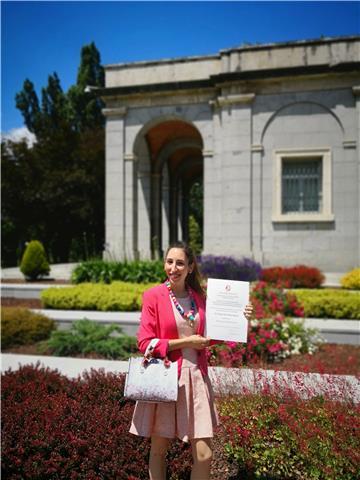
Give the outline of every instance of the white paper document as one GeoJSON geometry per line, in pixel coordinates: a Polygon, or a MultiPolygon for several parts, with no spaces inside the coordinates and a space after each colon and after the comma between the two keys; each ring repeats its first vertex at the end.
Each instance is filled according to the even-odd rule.
{"type": "Polygon", "coordinates": [[[214,340],[219,340],[239,342],[247,342],[247,338],[248,322],[244,314],[245,307],[249,302],[249,282],[236,281],[230,280],[208,279],[207,288],[206,315],[206,330],[205,335],[214,340]]]}

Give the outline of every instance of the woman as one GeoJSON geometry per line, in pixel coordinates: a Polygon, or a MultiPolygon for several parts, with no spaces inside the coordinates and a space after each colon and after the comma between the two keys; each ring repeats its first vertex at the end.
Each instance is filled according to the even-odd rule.
{"type": "MultiPolygon", "coordinates": [[[[137,402],[134,412],[130,432],[137,435],[151,438],[151,445],[149,463],[150,480],[165,480],[166,474],[165,458],[170,439],[177,437],[186,442],[190,441],[192,446],[193,464],[191,480],[205,480],[209,478],[212,454],[211,439],[218,420],[212,388],[207,373],[206,347],[210,346],[210,339],[204,337],[205,317],[205,296],[200,283],[200,276],[196,260],[189,246],[180,242],[170,246],[166,252],[164,267],[167,277],[165,283],[150,289],[144,293],[140,327],[138,333],[138,343],[140,351],[144,354],[151,340],[155,338],[160,339],[152,351],[154,357],[163,357],[168,356],[171,361],[178,361],[179,379],[178,402],[160,403],[137,402]]],[[[252,307],[250,303],[245,310],[245,315],[249,318],[252,312],[252,307]]]]}

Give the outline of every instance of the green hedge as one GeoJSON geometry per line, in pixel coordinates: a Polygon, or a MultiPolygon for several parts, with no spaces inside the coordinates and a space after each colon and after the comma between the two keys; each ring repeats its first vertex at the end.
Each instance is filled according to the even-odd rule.
{"type": "Polygon", "coordinates": [[[97,283],[110,283],[114,281],[121,281],[135,283],[160,283],[166,279],[163,261],[159,260],[155,261],[147,260],[117,262],[113,261],[95,260],[83,262],[73,270],[71,280],[76,284],[88,282],[97,283]]]}
{"type": "Polygon", "coordinates": [[[29,310],[22,308],[6,307],[2,307],[1,312],[1,345],[2,349],[9,348],[14,346],[27,345],[49,338],[51,333],[56,327],[54,321],[43,315],[34,313],[29,310]]]}
{"type": "Polygon", "coordinates": [[[133,284],[122,282],[114,282],[108,285],[106,284],[96,284],[86,283],[72,287],[60,288],[51,288],[43,291],[41,295],[42,302],[45,308],[71,310],[87,310],[110,311],[137,311],[141,309],[142,297],[143,292],[152,286],[151,284],[133,284]]]}
{"type": "Polygon", "coordinates": [[[322,318],[351,319],[360,319],[360,293],[355,293],[333,289],[327,289],[325,290],[293,290],[292,292],[303,306],[305,317],[322,318]]]}

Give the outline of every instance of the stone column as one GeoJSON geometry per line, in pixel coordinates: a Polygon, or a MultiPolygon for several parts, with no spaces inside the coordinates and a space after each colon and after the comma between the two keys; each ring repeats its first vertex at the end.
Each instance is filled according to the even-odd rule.
{"type": "Polygon", "coordinates": [[[355,147],[358,151],[357,157],[358,163],[358,183],[357,181],[358,189],[358,245],[358,255],[357,264],[360,265],[360,157],[359,153],[360,141],[360,85],[352,87],[354,97],[355,95],[356,104],[357,126],[358,126],[357,137],[356,141],[357,145],[355,147]]]}
{"type": "Polygon", "coordinates": [[[160,251],[161,249],[161,173],[152,173],[151,176],[151,240],[151,244],[152,256],[155,258],[159,258],[161,253],[160,251]]]}
{"type": "Polygon", "coordinates": [[[151,173],[149,153],[146,147],[145,141],[144,140],[136,153],[137,161],[136,163],[137,167],[137,219],[137,250],[141,259],[151,259],[151,173]]]}
{"type": "Polygon", "coordinates": [[[126,113],[126,108],[104,108],[103,113],[106,118],[106,149],[106,170],[105,183],[106,187],[105,206],[105,240],[106,242],[103,254],[104,259],[123,259],[125,252],[125,203],[124,198],[125,194],[124,155],[125,147],[124,120],[126,113]]]}
{"type": "Polygon", "coordinates": [[[173,176],[170,176],[169,181],[170,194],[169,199],[170,203],[169,208],[170,206],[170,243],[176,242],[177,236],[177,187],[176,185],[177,183],[173,176]]]}
{"type": "Polygon", "coordinates": [[[168,167],[165,162],[162,171],[162,200],[161,204],[162,212],[162,243],[161,248],[162,252],[167,248],[169,244],[170,234],[170,210],[169,187],[169,180],[168,167]]]}
{"type": "Polygon", "coordinates": [[[138,217],[137,186],[137,159],[135,155],[131,154],[124,154],[124,167],[125,179],[124,183],[125,195],[125,207],[124,211],[125,221],[125,258],[131,260],[139,258],[138,245],[138,228],[137,221],[138,217]]]}
{"type": "Polygon", "coordinates": [[[183,240],[183,197],[182,182],[180,177],[178,180],[177,186],[178,184],[177,193],[177,239],[181,241],[183,240]]]}
{"type": "MultiPolygon", "coordinates": [[[[238,257],[251,256],[252,245],[251,234],[251,217],[252,213],[251,196],[251,155],[252,133],[252,103],[255,97],[253,93],[246,94],[227,94],[217,98],[214,105],[217,109],[217,118],[214,118],[215,123],[215,141],[214,164],[218,176],[215,180],[220,184],[214,190],[221,199],[221,204],[214,206],[214,214],[217,221],[214,227],[217,231],[213,233],[213,245],[207,244],[206,252],[227,255],[233,255],[238,257]],[[215,251],[208,252],[211,249],[215,251]]],[[[204,160],[204,171],[206,176],[206,160],[204,160]]]]}
{"type": "Polygon", "coordinates": [[[262,190],[263,180],[263,147],[259,144],[253,144],[251,148],[252,152],[251,171],[251,250],[253,258],[260,263],[263,264],[263,247],[262,243],[263,233],[262,228],[263,230],[263,194],[262,190]]]}
{"type": "Polygon", "coordinates": [[[221,220],[221,171],[214,162],[214,152],[210,150],[203,150],[202,155],[203,153],[203,254],[210,254],[214,253],[214,247],[218,241],[219,231],[219,227],[221,220]]]}

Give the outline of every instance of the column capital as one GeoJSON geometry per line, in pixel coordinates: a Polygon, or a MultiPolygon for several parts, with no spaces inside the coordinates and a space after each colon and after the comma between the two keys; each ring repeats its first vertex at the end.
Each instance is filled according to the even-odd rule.
{"type": "Polygon", "coordinates": [[[132,162],[136,162],[138,159],[139,158],[135,155],[131,153],[125,153],[124,156],[124,161],[132,162]]]}
{"type": "Polygon", "coordinates": [[[357,144],[356,140],[344,140],[343,143],[343,148],[346,149],[355,149],[357,148],[357,144]]]}
{"type": "Polygon", "coordinates": [[[222,96],[217,97],[215,100],[210,100],[210,104],[214,106],[214,107],[221,108],[225,106],[230,106],[238,104],[251,104],[254,100],[256,95],[253,93],[248,93],[246,94],[237,94],[222,96]]]}
{"type": "Polygon", "coordinates": [[[125,117],[127,113],[127,107],[117,107],[115,108],[103,108],[102,111],[103,115],[108,118],[111,117],[125,117]]]}
{"type": "Polygon", "coordinates": [[[355,97],[359,97],[360,95],[360,85],[357,85],[352,87],[353,94],[355,97]]]}
{"type": "Polygon", "coordinates": [[[204,158],[207,157],[213,157],[214,153],[213,150],[204,150],[206,149],[202,150],[202,154],[204,158]]]}
{"type": "Polygon", "coordinates": [[[264,148],[263,145],[259,144],[255,144],[251,145],[251,151],[254,152],[261,152],[259,153],[263,152],[264,148]]]}

